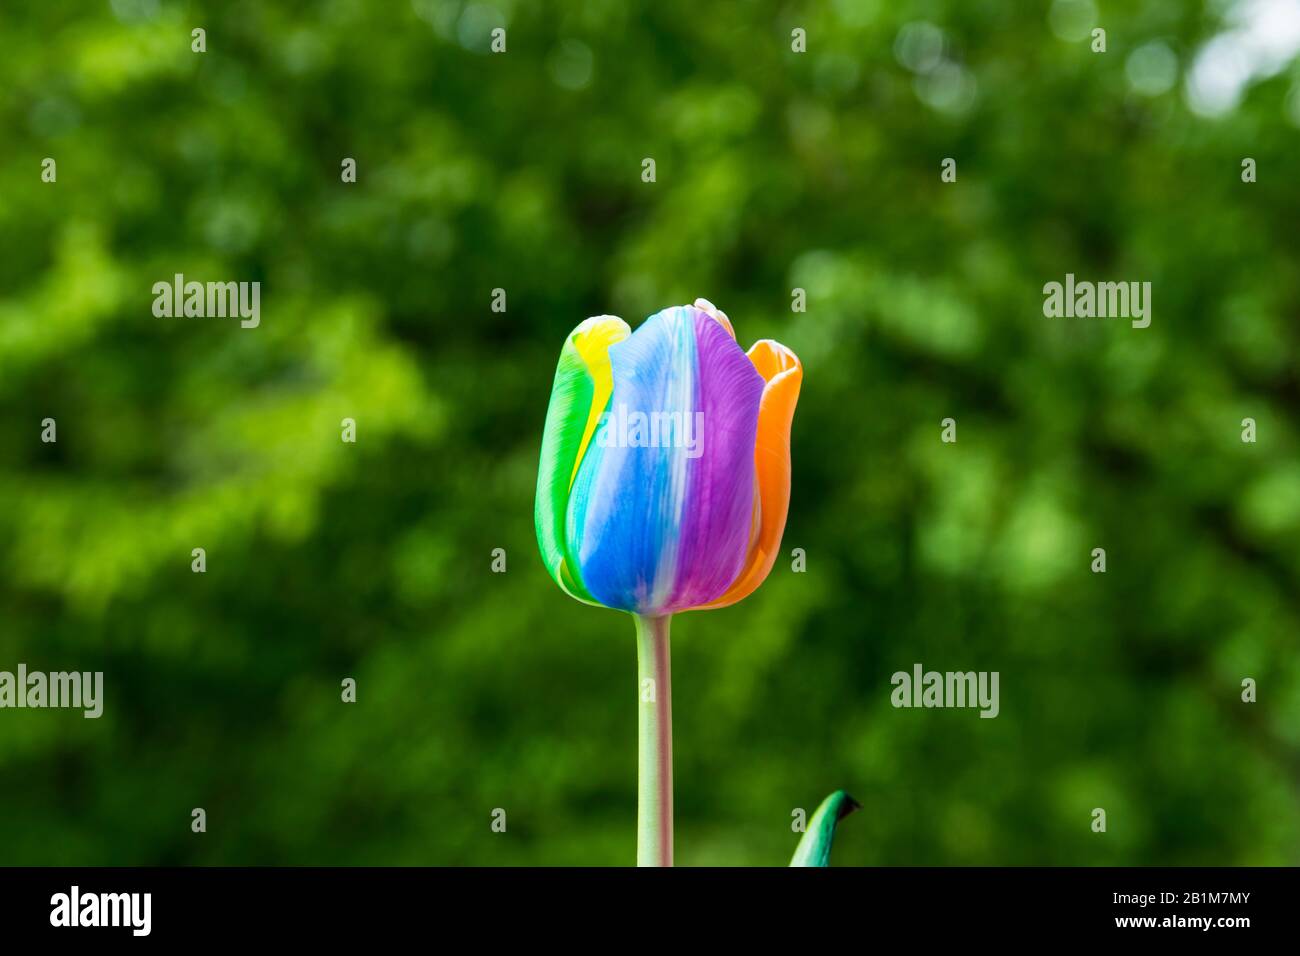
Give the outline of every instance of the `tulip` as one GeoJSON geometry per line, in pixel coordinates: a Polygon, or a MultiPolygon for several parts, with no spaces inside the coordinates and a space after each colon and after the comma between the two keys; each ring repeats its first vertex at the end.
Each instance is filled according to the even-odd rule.
{"type": "Polygon", "coordinates": [[[650,317],[634,332],[617,316],[595,316],[580,324],[566,340],[558,363],[541,448],[535,515],[538,541],[544,564],[559,587],[579,601],[631,613],[636,621],[640,681],[638,823],[638,864],[672,865],[671,698],[668,625],[675,612],[726,607],[751,594],[769,574],[779,550],[790,497],[790,430],[803,368],[792,350],[767,339],[742,352],[728,317],[701,298],[692,305],[668,308],[650,317]]]}

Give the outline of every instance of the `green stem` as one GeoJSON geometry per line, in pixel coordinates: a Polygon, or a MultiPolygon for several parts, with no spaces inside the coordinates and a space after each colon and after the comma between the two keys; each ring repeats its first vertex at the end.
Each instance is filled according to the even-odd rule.
{"type": "Polygon", "coordinates": [[[671,696],[671,673],[669,635],[671,616],[647,617],[636,615],[638,662],[638,837],[637,866],[673,866],[673,814],[671,696]]]}

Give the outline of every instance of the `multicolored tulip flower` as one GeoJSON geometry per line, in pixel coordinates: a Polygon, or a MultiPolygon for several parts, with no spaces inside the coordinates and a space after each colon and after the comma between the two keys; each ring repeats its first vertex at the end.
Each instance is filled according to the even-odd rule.
{"type": "Polygon", "coordinates": [[[543,560],[559,586],[576,599],[653,618],[687,610],[726,607],[753,593],[773,567],[784,528],[790,495],[790,429],[802,379],[802,367],[792,350],[766,339],[743,352],[727,316],[703,299],[654,314],[633,333],[622,319],[605,315],[583,321],[566,340],[555,377],[542,445],[536,504],[536,528],[543,560]]]}
{"type": "Polygon", "coordinates": [[[763,582],[776,559],[787,516],[791,485],[790,431],[803,370],[792,350],[766,339],[743,351],[727,316],[700,298],[693,305],[668,308],[648,318],[634,333],[619,317],[598,316],[581,323],[565,341],[555,376],[541,450],[535,513],[537,536],[544,563],[559,587],[580,601],[635,615],[640,666],[639,864],[672,864],[671,706],[668,622],[677,611],[722,608],[745,598],[763,582]]]}

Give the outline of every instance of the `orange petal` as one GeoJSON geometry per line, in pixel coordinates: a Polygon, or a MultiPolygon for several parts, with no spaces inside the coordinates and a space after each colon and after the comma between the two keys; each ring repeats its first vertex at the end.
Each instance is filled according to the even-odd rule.
{"type": "Polygon", "coordinates": [[[720,608],[736,603],[750,594],[763,582],[775,563],[787,517],[791,484],[790,430],[802,380],[802,367],[796,355],[788,348],[772,340],[760,340],[746,353],[766,382],[760,405],[755,452],[756,475],[760,504],[758,511],[758,531],[744,568],[726,592],[713,602],[702,607],[708,609],[720,608]]]}

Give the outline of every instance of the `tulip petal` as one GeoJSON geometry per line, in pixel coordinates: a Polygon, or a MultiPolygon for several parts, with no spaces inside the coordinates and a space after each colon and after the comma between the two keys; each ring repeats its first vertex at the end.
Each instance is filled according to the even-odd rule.
{"type": "Polygon", "coordinates": [[[748,355],[757,371],[766,381],[760,408],[754,457],[760,503],[757,512],[757,534],[744,568],[724,594],[706,607],[711,609],[729,606],[748,596],[764,581],[776,560],[787,517],[791,485],[790,430],[802,380],[802,367],[796,355],[789,348],[770,340],[760,340],[749,350],[748,355]]]}
{"type": "Polygon", "coordinates": [[[695,313],[699,372],[698,399],[703,416],[704,434],[699,457],[690,462],[687,511],[679,533],[677,579],[667,610],[683,610],[713,601],[726,592],[745,566],[753,523],[756,492],[754,454],[764,380],[724,326],[699,312],[695,313]]]}
{"type": "Polygon", "coordinates": [[[732,339],[736,339],[735,331],[727,315],[712,304],[709,300],[702,298],[698,298],[693,302],[694,307],[705,313],[720,323],[726,330],[732,339]]]}
{"type": "Polygon", "coordinates": [[[612,375],[608,354],[611,345],[626,338],[631,331],[620,318],[600,315],[583,321],[567,338],[558,363],[545,424],[539,464],[535,514],[536,533],[543,560],[554,581],[572,597],[595,604],[566,551],[565,519],[571,485],[612,392],[612,375]]]}
{"type": "Polygon", "coordinates": [[[715,598],[724,591],[745,563],[755,488],[752,465],[762,380],[721,324],[698,309],[684,306],[661,311],[609,351],[614,376],[609,418],[598,427],[595,445],[584,457],[570,496],[566,523],[569,551],[577,560],[590,593],[603,604],[638,613],[666,613],[715,598]],[[671,441],[638,442],[632,417],[640,415],[640,428],[655,415],[675,426],[671,441]]]}

